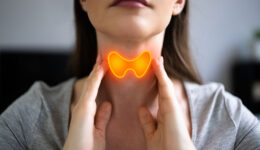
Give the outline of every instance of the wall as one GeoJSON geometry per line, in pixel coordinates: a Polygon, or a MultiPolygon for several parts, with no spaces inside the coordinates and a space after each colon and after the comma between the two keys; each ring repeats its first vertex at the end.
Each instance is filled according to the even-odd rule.
{"type": "Polygon", "coordinates": [[[73,0],[2,0],[0,3],[0,47],[52,47],[57,47],[58,50],[63,48],[67,49],[73,45],[74,41],[74,35],[73,4],[73,0]]]}
{"type": "MultiPolygon", "coordinates": [[[[260,26],[260,0],[250,0],[246,1],[242,0],[191,0],[191,17],[190,19],[191,45],[200,74],[205,82],[212,81],[216,81],[224,83],[228,90],[230,88],[231,82],[229,74],[230,74],[230,69],[235,59],[242,56],[244,58],[248,57],[250,48],[250,43],[253,31],[260,26]]],[[[72,0],[46,0],[42,1],[38,0],[1,0],[0,5],[0,48],[7,47],[53,47],[69,49],[73,46],[74,40],[73,17],[72,0]]]]}
{"type": "Polygon", "coordinates": [[[255,30],[260,27],[260,0],[251,0],[247,1],[239,0],[191,0],[190,29],[191,33],[191,45],[199,71],[205,82],[206,81],[216,81],[224,83],[227,89],[231,90],[231,80],[230,75],[231,71],[231,67],[234,61],[239,58],[246,59],[250,56],[250,45],[254,31],[255,30]]]}

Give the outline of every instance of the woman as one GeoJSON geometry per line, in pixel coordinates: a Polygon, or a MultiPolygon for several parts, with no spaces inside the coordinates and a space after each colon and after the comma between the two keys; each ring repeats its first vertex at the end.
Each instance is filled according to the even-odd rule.
{"type": "Polygon", "coordinates": [[[71,149],[104,150],[128,150],[132,149],[139,150],[167,150],[178,149],[183,150],[192,149],[246,149],[250,150],[260,149],[260,123],[249,110],[243,105],[239,99],[226,92],[221,84],[214,83],[202,85],[189,57],[187,22],[188,24],[188,0],[155,0],[147,1],[141,0],[135,1],[75,0],[76,36],[76,50],[73,57],[72,66],[74,77],[54,87],[50,87],[42,82],[37,82],[23,95],[19,98],[0,116],[0,149],[62,149],[67,150],[71,149]],[[111,73],[108,67],[107,57],[109,52],[116,51],[126,58],[133,58],[147,50],[152,53],[152,62],[150,68],[143,78],[136,78],[133,72],[129,71],[122,80],[117,78],[111,73]]]}

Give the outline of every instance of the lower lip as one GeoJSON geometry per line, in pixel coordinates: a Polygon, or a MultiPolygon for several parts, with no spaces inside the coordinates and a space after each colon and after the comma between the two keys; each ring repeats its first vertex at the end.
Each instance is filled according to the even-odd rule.
{"type": "Polygon", "coordinates": [[[145,5],[140,2],[134,1],[122,1],[120,2],[116,5],[114,6],[118,6],[132,8],[142,8],[147,7],[145,5]]]}

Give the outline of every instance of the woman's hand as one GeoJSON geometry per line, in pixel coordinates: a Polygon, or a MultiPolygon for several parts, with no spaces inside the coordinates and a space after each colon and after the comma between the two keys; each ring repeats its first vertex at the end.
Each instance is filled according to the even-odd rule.
{"type": "Polygon", "coordinates": [[[195,148],[190,138],[187,126],[184,120],[184,116],[180,109],[179,103],[178,103],[174,93],[174,89],[173,84],[169,77],[168,77],[163,65],[163,61],[162,57],[159,59],[154,59],[152,63],[152,67],[154,71],[156,77],[158,81],[159,103],[159,107],[157,115],[157,121],[153,118],[150,112],[147,108],[143,107],[139,108],[139,119],[141,123],[145,136],[148,150],[194,150],[195,148]]]}
{"type": "Polygon", "coordinates": [[[81,95],[78,102],[76,104],[71,113],[71,119],[68,136],[66,140],[65,144],[63,148],[65,150],[105,150],[105,143],[106,145],[105,139],[106,127],[111,115],[112,105],[108,102],[103,102],[96,113],[96,102],[95,102],[100,84],[103,77],[107,69],[104,62],[101,62],[100,57],[99,57],[92,71],[85,81],[82,94],[81,95]]]}

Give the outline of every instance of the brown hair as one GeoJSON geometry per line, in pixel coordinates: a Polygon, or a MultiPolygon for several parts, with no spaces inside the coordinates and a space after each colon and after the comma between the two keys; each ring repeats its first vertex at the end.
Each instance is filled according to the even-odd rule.
{"type": "MultiPolygon", "coordinates": [[[[186,80],[197,83],[201,83],[200,77],[194,68],[190,53],[188,41],[188,0],[186,0],[186,4],[181,14],[172,17],[169,24],[166,29],[162,51],[162,55],[164,58],[165,67],[167,74],[171,77],[182,80],[186,80]]],[[[79,0],[74,0],[75,21],[76,31],[76,41],[75,50],[71,58],[70,63],[70,75],[75,76],[79,78],[86,76],[90,73],[95,63],[97,55],[97,43],[95,29],[92,25],[90,21],[86,12],[82,10],[79,0]]]]}

